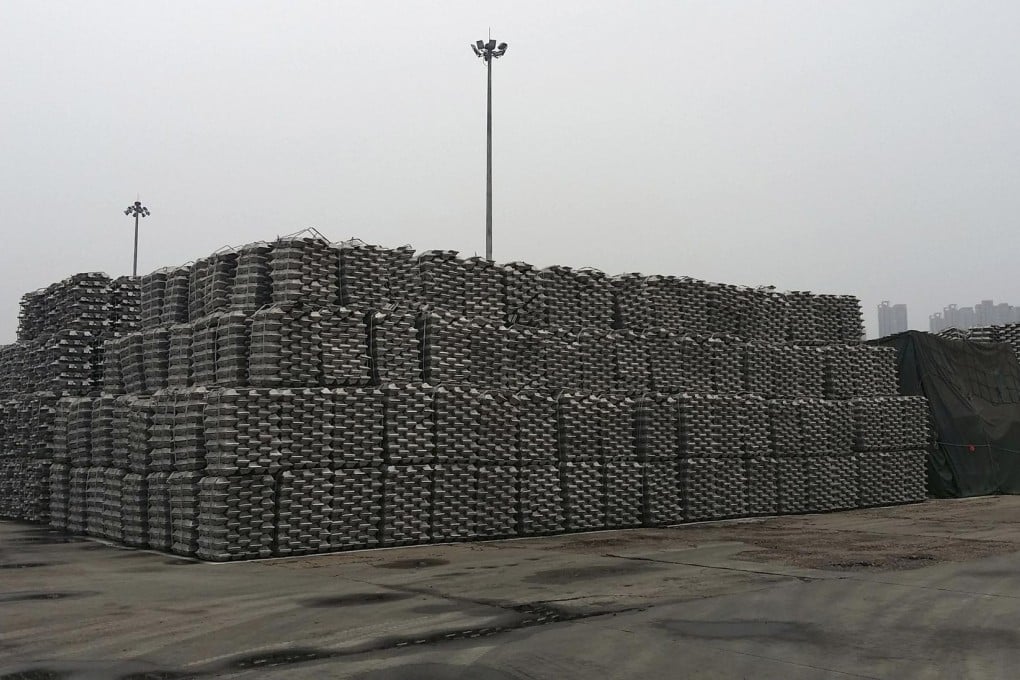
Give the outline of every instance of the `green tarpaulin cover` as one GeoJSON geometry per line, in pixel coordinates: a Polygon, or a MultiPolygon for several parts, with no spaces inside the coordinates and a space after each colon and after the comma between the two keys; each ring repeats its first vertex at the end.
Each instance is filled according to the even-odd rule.
{"type": "Polygon", "coordinates": [[[944,339],[927,333],[910,331],[871,342],[898,349],[898,367],[901,393],[905,395],[924,395],[929,401],[936,442],[929,456],[928,492],[935,497],[963,497],[1004,493],[1009,494],[1020,493],[1020,364],[1009,345],[944,339]]]}

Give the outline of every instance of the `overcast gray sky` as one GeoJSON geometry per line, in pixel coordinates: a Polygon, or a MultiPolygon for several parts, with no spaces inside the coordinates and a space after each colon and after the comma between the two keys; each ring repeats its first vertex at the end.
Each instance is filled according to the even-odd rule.
{"type": "Polygon", "coordinates": [[[121,211],[138,196],[153,212],[142,224],[140,271],[186,262],[218,249],[315,226],[335,240],[351,237],[388,245],[484,252],[485,73],[467,44],[491,31],[511,47],[494,72],[495,259],[686,275],[727,282],[858,294],[872,335],[877,303],[884,299],[908,303],[912,327],[926,329],[928,314],[948,303],[970,304],[988,296],[1020,305],[1015,263],[1020,247],[1020,87],[1020,2],[771,1],[505,2],[63,2],[2,0],[0,8],[0,208],[4,238],[0,258],[0,342],[14,340],[19,296],[78,271],[130,274],[132,222],[121,211]]]}

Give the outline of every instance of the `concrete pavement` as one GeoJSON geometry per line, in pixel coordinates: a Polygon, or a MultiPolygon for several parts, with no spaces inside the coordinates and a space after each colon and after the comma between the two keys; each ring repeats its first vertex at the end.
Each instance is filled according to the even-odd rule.
{"type": "Polygon", "coordinates": [[[466,544],[440,545],[229,564],[205,564],[63,536],[29,525],[0,521],[0,678],[358,678],[362,679],[649,678],[1015,678],[1020,671],[1020,497],[996,497],[828,514],[466,544]]]}

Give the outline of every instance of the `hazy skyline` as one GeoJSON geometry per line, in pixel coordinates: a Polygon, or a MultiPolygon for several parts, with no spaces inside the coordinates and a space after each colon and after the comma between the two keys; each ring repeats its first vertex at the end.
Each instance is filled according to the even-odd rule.
{"type": "Polygon", "coordinates": [[[1,252],[0,342],[14,341],[20,295],[80,271],[130,274],[133,223],[122,210],[138,197],[153,213],[142,222],[138,271],[185,263],[218,249],[314,227],[336,240],[355,237],[375,243],[484,253],[485,72],[468,43],[491,34],[511,47],[494,66],[494,255],[496,260],[696,276],[715,281],[859,295],[869,335],[876,333],[876,307],[883,299],[908,304],[912,328],[927,329],[928,315],[951,303],[1020,299],[1009,262],[1020,240],[1013,224],[1020,202],[1020,120],[1016,118],[1019,4],[1006,2],[518,2],[493,5],[470,2],[7,2],[0,4],[1,210],[6,246],[1,252]]]}

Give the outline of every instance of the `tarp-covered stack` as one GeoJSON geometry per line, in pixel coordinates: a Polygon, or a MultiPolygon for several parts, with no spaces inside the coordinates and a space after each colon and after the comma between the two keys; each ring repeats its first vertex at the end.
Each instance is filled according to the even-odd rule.
{"type": "MultiPolygon", "coordinates": [[[[1020,494],[1020,369],[1014,349],[1008,344],[941,337],[912,331],[877,340],[878,344],[898,353],[898,371],[903,394],[917,395],[918,400],[899,410],[900,422],[881,425],[870,420],[874,413],[868,412],[867,428],[860,434],[864,445],[888,447],[888,438],[893,437],[902,445],[892,452],[883,447],[870,455],[871,460],[864,472],[872,479],[895,486],[902,483],[902,475],[889,479],[891,470],[914,466],[922,456],[902,422],[915,417],[915,413],[923,409],[930,415],[935,443],[930,449],[928,492],[939,497],[963,497],[1001,493],[1020,494]]],[[[884,489],[876,502],[900,492],[884,489]]],[[[895,417],[891,405],[886,414],[887,418],[895,417]]]]}

